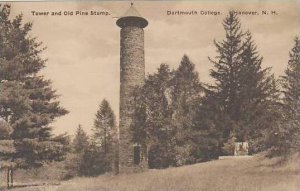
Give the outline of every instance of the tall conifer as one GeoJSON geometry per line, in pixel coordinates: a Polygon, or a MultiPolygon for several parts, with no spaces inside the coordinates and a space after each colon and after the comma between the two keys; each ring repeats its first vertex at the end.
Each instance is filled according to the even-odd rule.
{"type": "Polygon", "coordinates": [[[272,128],[272,123],[266,123],[267,120],[275,121],[277,113],[273,110],[278,100],[278,94],[277,83],[273,76],[270,72],[270,68],[262,69],[262,58],[259,54],[250,32],[244,32],[242,31],[240,22],[235,12],[229,12],[223,23],[224,28],[226,35],[224,40],[220,42],[215,42],[218,54],[214,60],[210,59],[214,66],[210,73],[211,77],[216,80],[215,84],[208,87],[207,96],[209,104],[214,104],[216,109],[216,114],[223,116],[227,116],[227,122],[223,122],[228,126],[219,127],[223,134],[224,140],[228,139],[233,136],[237,138],[237,141],[249,141],[254,152],[264,149],[263,142],[264,133],[268,129],[272,128]]]}
{"type": "Polygon", "coordinates": [[[0,4],[0,117],[6,121],[13,129],[10,136],[14,143],[17,152],[12,156],[11,161],[15,162],[17,167],[29,168],[43,165],[44,161],[61,160],[65,150],[64,145],[66,143],[62,136],[54,137],[51,132],[52,129],[51,124],[56,118],[66,114],[66,110],[60,106],[56,92],[52,87],[50,81],[39,75],[39,71],[45,67],[46,60],[42,59],[40,55],[44,49],[41,42],[37,42],[36,38],[30,37],[29,33],[32,29],[32,23],[22,23],[22,15],[18,15],[14,19],[10,19],[10,5],[6,5],[0,4]]]}
{"type": "Polygon", "coordinates": [[[285,71],[285,76],[282,77],[284,98],[283,98],[285,110],[285,118],[286,122],[283,125],[283,129],[276,133],[284,133],[283,138],[287,144],[288,148],[283,148],[295,152],[300,151],[300,93],[300,38],[296,37],[294,41],[294,46],[290,52],[288,64],[287,68],[285,71]]]}
{"type": "Polygon", "coordinates": [[[104,154],[104,159],[109,165],[106,170],[107,171],[111,170],[113,167],[115,158],[115,154],[117,147],[117,136],[116,121],[115,116],[112,110],[108,101],[104,99],[99,106],[99,108],[95,116],[92,139],[93,139],[94,144],[98,147],[102,149],[101,150],[104,154]]]}

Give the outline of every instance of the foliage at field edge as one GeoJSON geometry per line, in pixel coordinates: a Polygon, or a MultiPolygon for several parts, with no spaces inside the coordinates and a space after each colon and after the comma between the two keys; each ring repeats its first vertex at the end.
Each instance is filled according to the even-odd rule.
{"type": "Polygon", "coordinates": [[[210,71],[210,75],[214,81],[213,85],[200,83],[199,76],[194,65],[185,54],[178,68],[172,71],[167,64],[161,64],[156,73],[148,75],[144,86],[135,90],[135,117],[132,129],[134,136],[133,141],[142,144],[148,145],[149,151],[149,168],[163,168],[171,166],[179,166],[214,159],[221,155],[232,155],[235,141],[249,141],[251,154],[267,150],[269,151],[269,156],[278,156],[295,152],[299,144],[299,94],[299,38],[295,39],[296,44],[292,51],[284,80],[276,80],[270,68],[262,68],[263,59],[258,51],[250,31],[244,32],[241,28],[241,24],[235,12],[230,12],[224,20],[223,25],[225,32],[225,39],[221,41],[215,41],[217,56],[208,60],[214,65],[210,71]],[[284,92],[279,91],[283,88],[284,92]]]}
{"type": "Polygon", "coordinates": [[[93,131],[93,134],[90,136],[87,135],[82,128],[80,124],[78,127],[74,139],[73,139],[71,152],[67,156],[65,167],[66,171],[64,178],[68,179],[77,176],[94,176],[108,172],[112,171],[113,169],[117,168],[118,163],[116,162],[117,158],[117,131],[115,119],[115,116],[111,108],[109,103],[104,99],[99,106],[99,108],[95,116],[93,131]]]}

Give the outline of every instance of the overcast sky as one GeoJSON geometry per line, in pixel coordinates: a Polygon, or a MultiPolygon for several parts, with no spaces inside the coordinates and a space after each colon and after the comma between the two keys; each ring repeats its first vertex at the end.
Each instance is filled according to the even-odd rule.
{"type": "MultiPolygon", "coordinates": [[[[79,2],[42,2],[12,3],[12,15],[23,13],[25,21],[33,21],[33,29],[31,35],[35,36],[47,46],[47,50],[41,55],[45,58],[49,58],[46,67],[40,74],[53,81],[53,86],[61,96],[59,99],[61,103],[71,113],[60,118],[53,124],[55,133],[68,132],[73,135],[79,123],[89,134],[92,127],[95,114],[101,101],[105,98],[110,102],[115,113],[118,117],[119,91],[119,29],[115,24],[116,18],[122,15],[130,7],[130,2],[79,2]],[[47,12],[72,11],[105,11],[110,12],[109,16],[80,15],[54,16],[34,16],[31,11],[47,12]]],[[[168,63],[173,69],[178,66],[183,55],[187,54],[195,65],[202,82],[210,82],[209,69],[213,66],[208,60],[208,56],[212,57],[216,54],[213,40],[222,40],[224,36],[222,21],[229,10],[246,11],[257,11],[260,15],[252,16],[240,16],[243,29],[251,31],[260,53],[264,58],[263,67],[272,66],[276,76],[282,75],[288,60],[288,52],[292,48],[294,37],[300,33],[300,1],[279,2],[253,1],[249,3],[243,3],[236,1],[229,1],[225,2],[217,1],[210,2],[206,1],[157,1],[153,2],[147,1],[136,1],[133,6],[150,22],[145,31],[145,55],[146,73],[153,73],[161,63],[168,63]],[[198,15],[188,15],[184,16],[172,15],[167,15],[167,11],[178,11],[198,11],[198,15]],[[220,11],[221,15],[215,16],[200,15],[200,11],[220,11]],[[265,10],[271,14],[265,16],[260,13],[265,10]],[[276,11],[277,15],[272,15],[270,11],[276,11]]]]}

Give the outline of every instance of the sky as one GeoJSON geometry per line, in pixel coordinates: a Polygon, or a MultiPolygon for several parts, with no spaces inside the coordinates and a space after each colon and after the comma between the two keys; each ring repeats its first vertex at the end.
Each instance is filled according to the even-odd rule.
{"type": "MultiPolygon", "coordinates": [[[[91,133],[96,112],[102,100],[107,98],[118,119],[119,108],[120,36],[120,30],[115,23],[117,18],[123,15],[130,6],[130,1],[103,1],[77,2],[68,1],[64,2],[16,2],[12,3],[11,17],[22,13],[25,22],[33,22],[33,28],[30,35],[43,43],[47,48],[40,56],[48,59],[46,66],[40,73],[47,79],[51,79],[54,87],[57,91],[61,105],[68,110],[69,114],[59,118],[52,124],[55,134],[67,132],[72,136],[75,132],[79,123],[87,133],[91,133]],[[91,15],[90,11],[103,12],[108,12],[110,15],[91,15]],[[75,15],[76,11],[88,12],[88,15],[75,15]],[[32,12],[49,12],[49,15],[37,15],[32,12]],[[59,12],[63,14],[51,16],[51,12],[59,12]]],[[[148,20],[149,24],[145,29],[145,57],[146,75],[155,72],[161,63],[168,63],[173,69],[177,68],[184,53],[188,56],[195,65],[202,82],[213,82],[208,73],[212,66],[207,57],[216,57],[216,50],[213,41],[220,41],[225,38],[222,22],[229,10],[242,11],[257,11],[258,15],[239,15],[244,32],[250,30],[259,52],[263,57],[263,67],[272,67],[272,71],[277,77],[283,74],[288,62],[289,52],[293,45],[293,39],[300,34],[300,1],[267,1],[259,0],[246,3],[241,1],[215,1],[135,1],[134,5],[141,15],[148,20]],[[168,15],[168,11],[197,11],[198,15],[168,15]],[[220,15],[202,15],[201,11],[211,11],[220,12],[220,15]],[[268,15],[261,15],[262,11],[267,11],[268,15]],[[270,14],[274,10],[277,14],[270,14]]]]}

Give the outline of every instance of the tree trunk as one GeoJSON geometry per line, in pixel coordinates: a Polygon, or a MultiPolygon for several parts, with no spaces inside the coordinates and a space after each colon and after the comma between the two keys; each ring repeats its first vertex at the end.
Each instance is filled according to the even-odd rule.
{"type": "Polygon", "coordinates": [[[104,152],[106,157],[107,152],[107,148],[105,147],[107,147],[106,143],[107,145],[106,140],[106,136],[107,138],[106,133],[106,127],[104,130],[104,152]]]}
{"type": "Polygon", "coordinates": [[[9,190],[10,186],[10,168],[8,168],[7,171],[7,187],[9,190]]]}
{"type": "Polygon", "coordinates": [[[14,169],[12,167],[10,174],[10,183],[11,181],[10,187],[13,187],[13,181],[14,181],[13,177],[14,173],[14,169]]]}

